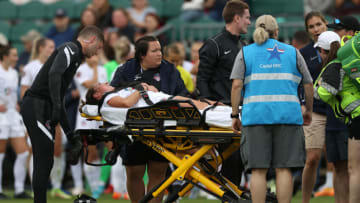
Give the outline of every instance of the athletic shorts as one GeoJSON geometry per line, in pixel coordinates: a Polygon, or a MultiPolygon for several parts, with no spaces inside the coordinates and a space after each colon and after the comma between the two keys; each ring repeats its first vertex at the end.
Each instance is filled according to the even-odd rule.
{"type": "Polygon", "coordinates": [[[257,168],[299,168],[304,166],[306,158],[305,149],[303,130],[302,126],[296,125],[257,125],[255,126],[244,126],[242,129],[242,134],[240,146],[240,153],[246,170],[257,168]]]}
{"type": "Polygon", "coordinates": [[[0,139],[7,139],[11,138],[24,137],[26,129],[21,116],[17,111],[12,111],[5,113],[1,113],[0,118],[1,116],[0,120],[2,120],[0,123],[0,139]]]}
{"type": "Polygon", "coordinates": [[[123,165],[128,166],[140,165],[144,165],[148,163],[148,161],[168,162],[166,159],[152,149],[145,145],[139,141],[135,141],[134,143],[130,144],[126,144],[121,147],[121,151],[120,155],[123,160],[123,165]]]}
{"type": "Polygon", "coordinates": [[[339,131],[335,130],[336,131],[326,131],[326,153],[328,162],[344,161],[348,160],[348,141],[349,133],[347,130],[343,131],[339,131]]]}
{"type": "Polygon", "coordinates": [[[325,134],[326,120],[326,116],[324,115],[318,114],[313,112],[312,115],[312,121],[310,125],[308,126],[303,126],[304,130],[305,140],[305,145],[306,149],[321,149],[324,147],[325,141],[325,134]]]}

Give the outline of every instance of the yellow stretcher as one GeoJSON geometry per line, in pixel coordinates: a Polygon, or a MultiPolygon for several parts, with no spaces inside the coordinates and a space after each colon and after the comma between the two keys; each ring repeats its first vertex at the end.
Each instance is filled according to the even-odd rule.
{"type": "MultiPolygon", "coordinates": [[[[140,141],[148,146],[164,157],[178,168],[172,172],[171,177],[168,177],[160,184],[147,193],[140,202],[147,202],[161,193],[177,180],[186,182],[179,191],[172,196],[169,196],[165,202],[174,202],[177,198],[182,197],[195,186],[196,186],[215,196],[224,202],[251,202],[250,192],[241,189],[220,174],[217,170],[220,164],[240,147],[240,135],[234,134],[231,130],[221,128],[211,127],[206,124],[203,117],[195,106],[191,107],[180,107],[180,103],[184,102],[192,104],[190,101],[179,101],[169,100],[146,107],[138,108],[133,108],[128,110],[126,120],[123,126],[112,126],[104,122],[104,128],[96,129],[78,130],[76,133],[80,134],[83,138],[85,147],[106,141],[112,141],[114,148],[107,154],[106,159],[107,164],[114,164],[119,152],[120,145],[126,143],[130,143],[132,139],[140,141]],[[221,154],[215,152],[217,144],[228,143],[229,147],[221,154]],[[163,122],[167,120],[176,120],[177,124],[175,127],[165,127],[163,122]]],[[[271,193],[267,198],[268,202],[277,202],[274,196],[271,193]]],[[[102,120],[101,116],[93,117],[89,117],[83,114],[84,117],[96,120],[102,120]]]]}

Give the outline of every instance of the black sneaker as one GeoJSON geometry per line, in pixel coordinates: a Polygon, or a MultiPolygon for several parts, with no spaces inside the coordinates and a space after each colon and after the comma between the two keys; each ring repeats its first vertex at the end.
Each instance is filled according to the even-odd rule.
{"type": "Polygon", "coordinates": [[[0,200],[10,199],[9,198],[9,197],[3,193],[0,193],[0,200]]]}
{"type": "Polygon", "coordinates": [[[89,203],[97,203],[96,199],[95,199],[92,197],[85,194],[82,194],[82,195],[78,197],[78,198],[74,200],[74,203],[86,203],[84,202],[89,203]]]}
{"type": "Polygon", "coordinates": [[[14,194],[14,198],[17,199],[32,199],[32,197],[28,194],[25,192],[20,192],[22,193],[14,194]]]}
{"type": "Polygon", "coordinates": [[[71,164],[72,165],[76,165],[78,161],[80,156],[83,149],[83,144],[80,136],[74,136],[70,141],[69,139],[68,144],[66,150],[66,158],[67,162],[71,164]]]}

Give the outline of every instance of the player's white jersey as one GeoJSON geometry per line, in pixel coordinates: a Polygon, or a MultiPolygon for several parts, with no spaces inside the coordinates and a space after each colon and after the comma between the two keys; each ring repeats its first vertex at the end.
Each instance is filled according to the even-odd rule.
{"type": "MultiPolygon", "coordinates": [[[[80,65],[77,71],[74,79],[76,84],[76,86],[80,94],[80,98],[83,100],[85,100],[86,92],[87,94],[88,89],[82,85],[85,82],[93,79],[94,71],[87,63],[82,63],[84,64],[80,65]]],[[[105,69],[103,66],[99,66],[97,67],[98,73],[98,81],[99,83],[103,83],[107,82],[107,74],[105,69]]]]}
{"type": "Polygon", "coordinates": [[[16,70],[10,66],[7,71],[0,63],[0,104],[5,104],[7,109],[14,109],[16,108],[17,100],[18,80],[18,74],[16,70]]]}
{"type": "Polygon", "coordinates": [[[21,83],[21,85],[27,86],[31,86],[36,77],[36,76],[40,70],[43,65],[40,61],[40,60],[35,59],[37,60],[33,60],[24,66],[24,76],[22,76],[21,83]]]}

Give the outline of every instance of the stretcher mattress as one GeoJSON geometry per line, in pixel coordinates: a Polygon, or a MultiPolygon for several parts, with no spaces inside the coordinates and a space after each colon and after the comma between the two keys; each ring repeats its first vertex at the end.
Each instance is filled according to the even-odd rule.
{"type": "MultiPolygon", "coordinates": [[[[223,128],[227,128],[231,129],[232,121],[230,115],[232,110],[230,106],[216,106],[215,108],[207,110],[205,116],[206,114],[205,122],[209,125],[223,128]]],[[[126,120],[127,113],[128,109],[124,108],[108,107],[103,107],[101,110],[101,115],[103,120],[115,125],[123,125],[126,120]]],[[[89,116],[98,116],[98,105],[84,105],[82,108],[83,113],[89,116]]],[[[176,120],[165,120],[164,123],[165,126],[176,126],[176,120]]],[[[200,110],[200,114],[204,112],[204,110],[200,110]]]]}

